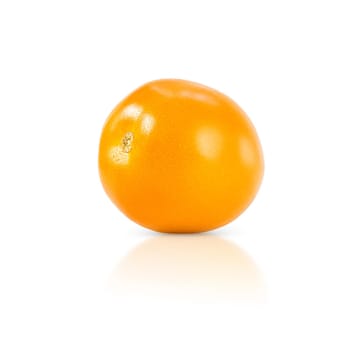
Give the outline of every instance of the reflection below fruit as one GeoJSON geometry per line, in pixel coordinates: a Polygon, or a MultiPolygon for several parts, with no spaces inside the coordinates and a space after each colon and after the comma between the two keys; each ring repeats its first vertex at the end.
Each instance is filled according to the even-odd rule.
{"type": "Polygon", "coordinates": [[[207,235],[200,236],[164,236],[148,239],[133,250],[119,263],[111,277],[110,284],[114,294],[140,297],[171,298],[184,298],[192,301],[207,302],[217,302],[230,300],[259,302],[264,301],[264,289],[262,277],[257,267],[250,257],[245,253],[238,246],[231,242],[218,237],[207,235]]]}

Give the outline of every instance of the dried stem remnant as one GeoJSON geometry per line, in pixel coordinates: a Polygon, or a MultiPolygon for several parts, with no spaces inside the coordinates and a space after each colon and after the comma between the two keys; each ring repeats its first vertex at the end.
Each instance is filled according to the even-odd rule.
{"type": "Polygon", "coordinates": [[[132,142],[134,137],[132,132],[127,132],[124,136],[122,140],[122,151],[128,153],[131,151],[132,147],[131,148],[132,142]]]}
{"type": "Polygon", "coordinates": [[[119,145],[115,146],[116,147],[111,148],[110,153],[111,158],[115,163],[122,164],[128,164],[129,154],[132,149],[132,144],[134,136],[132,132],[127,132],[123,137],[119,145]]]}

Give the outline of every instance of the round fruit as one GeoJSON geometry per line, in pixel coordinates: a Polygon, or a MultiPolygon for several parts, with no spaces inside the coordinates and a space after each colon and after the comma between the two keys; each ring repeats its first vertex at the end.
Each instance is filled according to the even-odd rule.
{"type": "Polygon", "coordinates": [[[160,232],[179,233],[201,232],[213,229],[229,223],[244,211],[255,197],[263,176],[263,159],[261,147],[255,130],[247,116],[237,104],[226,96],[212,89],[199,84],[182,80],[169,79],[153,81],[142,86],[125,98],[111,113],[104,126],[101,137],[99,151],[99,168],[101,180],[106,192],[115,205],[128,217],[143,226],[160,232]]]}

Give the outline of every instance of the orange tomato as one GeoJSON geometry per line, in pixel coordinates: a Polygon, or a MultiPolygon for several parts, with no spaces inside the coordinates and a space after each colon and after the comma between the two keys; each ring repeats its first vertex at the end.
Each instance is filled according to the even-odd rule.
{"type": "Polygon", "coordinates": [[[182,80],[169,79],[153,81],[142,86],[125,98],[111,113],[104,126],[101,137],[99,151],[99,170],[102,183],[107,194],[115,205],[132,220],[143,226],[160,232],[183,233],[207,231],[229,223],[244,211],[254,198],[261,183],[263,172],[263,156],[258,137],[252,124],[240,107],[228,97],[212,89],[196,83],[182,80]]]}

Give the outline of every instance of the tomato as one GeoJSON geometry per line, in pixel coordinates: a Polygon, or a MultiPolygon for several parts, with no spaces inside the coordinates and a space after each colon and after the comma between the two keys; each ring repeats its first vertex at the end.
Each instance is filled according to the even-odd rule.
{"type": "Polygon", "coordinates": [[[143,226],[159,232],[186,233],[207,231],[229,223],[243,212],[255,197],[261,182],[264,168],[262,151],[256,131],[247,116],[235,102],[220,92],[199,84],[182,80],[169,79],[149,82],[136,90],[119,103],[109,116],[103,128],[99,149],[99,172],[104,189],[114,204],[130,219],[143,226]]]}

